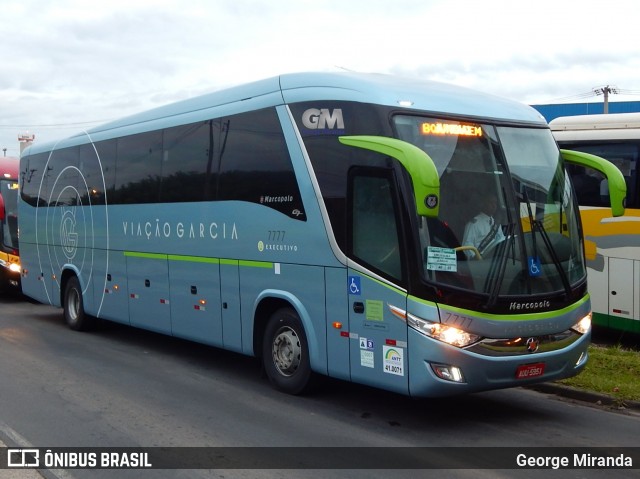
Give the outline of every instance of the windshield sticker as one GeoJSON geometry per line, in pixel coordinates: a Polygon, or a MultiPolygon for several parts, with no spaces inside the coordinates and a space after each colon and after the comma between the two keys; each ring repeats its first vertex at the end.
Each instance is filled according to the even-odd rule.
{"type": "Polygon", "coordinates": [[[536,256],[537,257],[530,256],[529,258],[528,256],[529,273],[531,277],[537,277],[541,275],[541,265],[540,258],[536,256]]]}
{"type": "Polygon", "coordinates": [[[429,246],[427,249],[427,269],[430,270],[436,271],[457,272],[457,266],[456,253],[455,249],[429,246]]]}

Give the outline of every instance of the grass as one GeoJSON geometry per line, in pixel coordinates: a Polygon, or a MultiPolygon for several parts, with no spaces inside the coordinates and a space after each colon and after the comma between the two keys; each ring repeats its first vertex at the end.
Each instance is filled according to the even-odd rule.
{"type": "Polygon", "coordinates": [[[575,377],[559,381],[559,383],[576,388],[591,391],[609,396],[617,402],[622,403],[626,401],[640,401],[640,352],[625,348],[619,345],[607,346],[592,344],[589,348],[589,360],[583,372],[575,377]]]}

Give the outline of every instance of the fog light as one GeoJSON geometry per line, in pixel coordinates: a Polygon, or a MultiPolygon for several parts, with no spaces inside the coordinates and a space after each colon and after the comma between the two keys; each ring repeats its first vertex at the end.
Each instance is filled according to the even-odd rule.
{"type": "Polygon", "coordinates": [[[440,378],[444,380],[460,383],[464,383],[465,381],[461,370],[457,367],[449,365],[431,363],[430,365],[434,373],[440,378]]]}

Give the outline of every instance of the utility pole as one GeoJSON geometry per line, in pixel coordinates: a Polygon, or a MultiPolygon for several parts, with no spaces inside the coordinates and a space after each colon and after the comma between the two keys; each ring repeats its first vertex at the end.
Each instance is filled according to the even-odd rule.
{"type": "Polygon", "coordinates": [[[606,85],[608,86],[598,87],[600,88],[594,88],[593,90],[596,95],[604,95],[604,100],[603,113],[608,115],[608,97],[610,93],[616,94],[620,93],[617,88],[618,87],[606,85]]]}

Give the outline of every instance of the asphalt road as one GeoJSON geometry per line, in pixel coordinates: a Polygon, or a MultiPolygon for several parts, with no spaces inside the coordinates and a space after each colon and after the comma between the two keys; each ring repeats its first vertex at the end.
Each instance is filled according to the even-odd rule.
{"type": "MultiPolygon", "coordinates": [[[[362,386],[325,379],[314,394],[303,397],[288,396],[271,389],[256,359],[111,323],[91,333],[72,332],[64,325],[60,310],[29,302],[19,297],[1,297],[0,304],[0,440],[13,447],[262,447],[266,446],[369,447],[447,446],[452,447],[516,447],[529,454],[536,447],[623,447],[640,446],[640,416],[590,407],[526,389],[519,388],[437,400],[417,400],[362,386]]],[[[249,469],[128,471],[73,469],[55,469],[42,472],[48,478],[159,477],[175,478],[298,477],[390,477],[390,470],[253,470],[249,469]]],[[[393,470],[393,477],[467,477],[480,478],[524,477],[603,478],[603,470],[460,470],[438,471],[393,470]]],[[[607,478],[630,477],[630,470],[606,470],[607,478]]]]}

